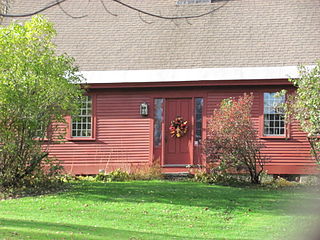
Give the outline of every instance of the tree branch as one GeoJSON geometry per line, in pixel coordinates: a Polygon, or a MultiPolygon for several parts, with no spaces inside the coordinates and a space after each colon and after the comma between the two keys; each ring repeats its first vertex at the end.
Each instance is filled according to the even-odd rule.
{"type": "Polygon", "coordinates": [[[26,17],[32,16],[40,13],[44,11],[54,7],[62,3],[68,1],[66,0],[56,0],[56,2],[49,4],[49,5],[38,10],[33,12],[22,14],[8,14],[0,13],[0,16],[5,17],[11,18],[26,17]]]}
{"type": "Polygon", "coordinates": [[[103,1],[104,0],[100,0],[101,3],[105,11],[111,15],[116,17],[117,16],[119,15],[115,14],[108,10],[108,9],[106,5],[103,1]]]}
{"type": "Polygon", "coordinates": [[[177,16],[164,16],[145,11],[123,2],[119,0],[110,0],[117,3],[130,9],[146,15],[148,15],[157,18],[169,20],[185,19],[189,19],[200,18],[209,15],[223,7],[231,0],[225,0],[225,2],[221,5],[218,7],[214,8],[209,11],[205,12],[201,14],[195,15],[177,16]]]}
{"type": "MultiPolygon", "coordinates": [[[[153,17],[161,19],[169,20],[190,19],[200,18],[209,15],[225,6],[230,0],[225,0],[225,2],[221,5],[217,7],[203,13],[194,15],[178,16],[162,16],[161,14],[157,14],[140,9],[129,4],[123,2],[119,0],[110,0],[112,1],[136,12],[153,17]]],[[[56,1],[50,4],[49,5],[38,10],[33,12],[21,14],[10,14],[0,13],[0,17],[15,18],[23,17],[27,17],[35,15],[45,11],[56,6],[59,6],[62,11],[67,15],[70,17],[75,18],[82,18],[87,16],[88,15],[78,16],[73,16],[66,12],[60,5],[62,3],[68,1],[66,0],[56,0],[56,1]]],[[[102,3],[105,10],[112,15],[117,16],[114,14],[110,13],[107,9],[105,5],[102,0],[100,2],[102,3]]]]}
{"type": "Polygon", "coordinates": [[[72,18],[76,19],[83,18],[88,16],[87,14],[85,15],[78,16],[74,16],[70,14],[61,6],[61,2],[58,1],[60,0],[56,0],[56,1],[58,4],[58,6],[63,13],[72,18]]]}
{"type": "Polygon", "coordinates": [[[149,22],[142,18],[141,13],[138,13],[139,15],[140,20],[145,23],[148,24],[153,24],[153,22],[149,22]]]}

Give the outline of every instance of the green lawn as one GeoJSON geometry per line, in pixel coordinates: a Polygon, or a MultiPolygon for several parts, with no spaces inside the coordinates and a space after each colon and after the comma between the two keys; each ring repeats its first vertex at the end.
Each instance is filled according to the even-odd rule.
{"type": "Polygon", "coordinates": [[[293,239],[287,235],[295,228],[305,229],[315,220],[319,212],[315,211],[307,211],[311,200],[317,199],[318,195],[290,189],[282,190],[269,190],[264,188],[215,186],[191,182],[145,181],[139,181],[120,183],[102,183],[81,181],[73,184],[71,191],[51,195],[0,201],[0,239],[129,239],[133,240],[142,239],[227,239],[231,240],[238,239],[293,239]],[[302,204],[305,209],[298,209],[302,204]]]}

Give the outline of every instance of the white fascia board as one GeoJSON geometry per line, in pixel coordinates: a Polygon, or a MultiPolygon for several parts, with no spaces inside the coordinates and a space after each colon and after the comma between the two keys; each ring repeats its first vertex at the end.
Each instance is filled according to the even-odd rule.
{"type": "Polygon", "coordinates": [[[222,80],[237,80],[278,79],[295,78],[299,77],[298,67],[294,66],[285,66],[283,67],[254,67],[232,68],[209,68],[187,69],[172,69],[150,70],[132,70],[110,71],[82,71],[83,76],[87,79],[87,83],[91,84],[96,83],[132,83],[155,82],[176,82],[222,80]]]}

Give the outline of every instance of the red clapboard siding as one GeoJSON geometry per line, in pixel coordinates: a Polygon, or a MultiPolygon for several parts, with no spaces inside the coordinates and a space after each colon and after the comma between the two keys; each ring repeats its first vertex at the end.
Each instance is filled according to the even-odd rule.
{"type": "MultiPolygon", "coordinates": [[[[297,122],[292,122],[289,127],[289,139],[275,139],[267,138],[261,140],[264,145],[262,152],[267,158],[266,170],[267,170],[269,174],[292,174],[315,173],[315,163],[311,160],[310,153],[310,146],[306,139],[306,134],[301,131],[297,122]]],[[[211,91],[208,93],[207,104],[207,116],[211,118],[214,108],[219,107],[220,102],[225,98],[242,96],[245,91],[247,93],[252,92],[252,89],[240,89],[236,91],[233,89],[229,90],[225,88],[216,91],[211,91]]],[[[263,92],[276,91],[275,89],[266,87],[264,88],[260,87],[257,91],[253,91],[254,97],[254,103],[252,109],[252,119],[258,131],[263,131],[259,129],[260,123],[260,117],[263,113],[263,104],[261,96],[263,92]]]]}
{"type": "MultiPolygon", "coordinates": [[[[244,94],[254,93],[254,102],[252,110],[252,118],[254,126],[261,137],[261,124],[263,112],[263,92],[271,92],[278,91],[284,88],[291,88],[286,85],[280,86],[269,86],[266,82],[266,86],[209,86],[205,88],[192,88],[186,87],[179,89],[167,88],[123,89],[95,89],[91,91],[95,98],[95,134],[92,140],[70,140],[50,146],[50,155],[62,160],[66,170],[76,174],[96,174],[101,169],[109,171],[113,169],[120,168],[128,171],[147,166],[153,161],[153,151],[161,155],[161,148],[153,150],[153,99],[161,97],[165,99],[189,97],[203,97],[205,101],[203,112],[204,126],[204,132],[207,121],[223,99],[230,97],[238,97],[244,94]],[[150,113],[148,117],[141,117],[139,110],[139,105],[146,101],[150,107],[150,113]]],[[[262,152],[267,158],[266,169],[269,174],[299,174],[316,173],[316,164],[311,160],[309,144],[306,139],[306,134],[301,131],[297,122],[292,122],[288,128],[289,134],[287,139],[259,138],[264,145],[262,152]]],[[[199,161],[201,153],[199,148],[194,148],[195,153],[193,163],[204,163],[199,161]]],[[[185,169],[174,169],[184,171],[185,169]]]]}
{"type": "Polygon", "coordinates": [[[152,131],[150,118],[142,117],[139,112],[139,107],[142,102],[148,102],[150,105],[150,98],[137,93],[114,94],[111,92],[97,92],[96,96],[96,139],[93,141],[67,141],[63,143],[52,145],[50,148],[50,154],[63,161],[64,166],[68,170],[78,174],[96,174],[101,169],[124,167],[129,168],[135,165],[146,165],[149,163],[151,154],[151,146],[150,135],[152,131]]]}

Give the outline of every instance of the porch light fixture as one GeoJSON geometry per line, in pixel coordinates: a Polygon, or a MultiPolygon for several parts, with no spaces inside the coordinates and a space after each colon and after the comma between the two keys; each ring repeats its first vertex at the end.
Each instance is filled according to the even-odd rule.
{"type": "Polygon", "coordinates": [[[144,103],[141,103],[140,108],[140,115],[143,116],[148,116],[148,105],[145,101],[144,103]]]}

